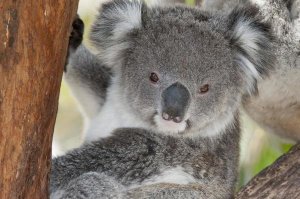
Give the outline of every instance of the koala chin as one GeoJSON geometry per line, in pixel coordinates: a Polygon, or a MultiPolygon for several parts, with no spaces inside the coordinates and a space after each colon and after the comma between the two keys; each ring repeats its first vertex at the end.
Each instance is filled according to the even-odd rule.
{"type": "MultiPolygon", "coordinates": [[[[270,27],[261,20],[255,7],[237,7],[229,15],[214,14],[183,6],[159,7],[148,7],[145,3],[137,1],[117,0],[103,5],[97,18],[90,31],[90,40],[93,46],[92,51],[81,45],[77,48],[72,44],[79,39],[71,38],[70,45],[71,51],[65,74],[66,79],[80,103],[89,124],[86,136],[87,143],[81,147],[53,160],[52,166],[50,190],[54,198],[232,198],[237,174],[239,147],[239,109],[244,95],[254,93],[257,80],[265,77],[272,68],[273,57],[271,52],[272,46],[270,27]]],[[[83,32],[75,27],[74,31],[83,32]]]]}

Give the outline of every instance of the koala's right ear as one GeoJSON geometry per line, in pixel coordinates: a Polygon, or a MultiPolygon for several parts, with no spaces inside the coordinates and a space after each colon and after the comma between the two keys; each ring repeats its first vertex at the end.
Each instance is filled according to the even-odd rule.
{"type": "Polygon", "coordinates": [[[91,42],[98,52],[102,59],[104,63],[110,66],[114,66],[120,64],[124,50],[125,50],[129,47],[130,43],[127,36],[132,30],[140,28],[142,25],[142,7],[145,6],[142,2],[135,0],[114,0],[103,5],[97,18],[91,29],[90,38],[91,42]]]}

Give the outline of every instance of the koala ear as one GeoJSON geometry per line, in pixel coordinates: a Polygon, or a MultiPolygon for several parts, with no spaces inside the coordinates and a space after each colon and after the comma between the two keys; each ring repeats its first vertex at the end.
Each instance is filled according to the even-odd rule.
{"type": "Polygon", "coordinates": [[[142,2],[134,0],[114,0],[114,1],[104,4],[103,5],[98,16],[91,29],[90,38],[92,44],[105,63],[110,66],[113,66],[119,63],[122,57],[123,52],[129,47],[129,41],[127,37],[132,30],[140,28],[142,24],[141,14],[142,2]]]}
{"type": "Polygon", "coordinates": [[[234,54],[234,59],[237,65],[242,69],[242,73],[246,76],[246,83],[248,86],[247,90],[252,93],[256,87],[256,83],[258,79],[262,78],[268,75],[269,71],[273,68],[274,58],[275,58],[272,52],[272,42],[273,38],[271,33],[271,29],[269,25],[263,22],[259,15],[258,9],[250,5],[246,7],[237,7],[230,13],[229,18],[230,42],[233,48],[234,54]]]}

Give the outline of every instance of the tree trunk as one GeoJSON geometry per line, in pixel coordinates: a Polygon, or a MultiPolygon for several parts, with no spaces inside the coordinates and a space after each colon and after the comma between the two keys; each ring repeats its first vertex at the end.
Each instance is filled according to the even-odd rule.
{"type": "Polygon", "coordinates": [[[67,48],[71,24],[76,12],[78,0],[4,0],[0,0],[0,199],[31,198],[48,198],[48,175],[50,167],[51,157],[51,147],[52,137],[58,104],[59,91],[67,48]]]}
{"type": "Polygon", "coordinates": [[[269,199],[285,199],[283,198],[289,199],[300,198],[300,143],[291,149],[288,153],[282,156],[277,160],[273,164],[262,171],[256,176],[244,187],[238,192],[236,199],[269,199]]]}

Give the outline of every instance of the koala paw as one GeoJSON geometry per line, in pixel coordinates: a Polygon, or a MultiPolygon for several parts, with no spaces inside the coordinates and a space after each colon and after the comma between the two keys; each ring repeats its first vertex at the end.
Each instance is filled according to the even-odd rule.
{"type": "Polygon", "coordinates": [[[75,49],[82,43],[84,30],[84,24],[82,20],[78,17],[78,14],[73,22],[72,26],[72,30],[69,41],[69,48],[75,49]]]}
{"type": "Polygon", "coordinates": [[[78,17],[78,14],[73,22],[72,26],[72,30],[69,41],[69,48],[76,49],[81,43],[83,38],[84,24],[82,20],[78,17]]]}
{"type": "Polygon", "coordinates": [[[66,61],[64,68],[65,73],[67,71],[67,67],[69,60],[70,54],[74,52],[82,42],[83,38],[84,28],[84,24],[82,20],[80,19],[78,15],[77,15],[75,19],[72,24],[72,30],[69,39],[68,49],[66,61]]]}

